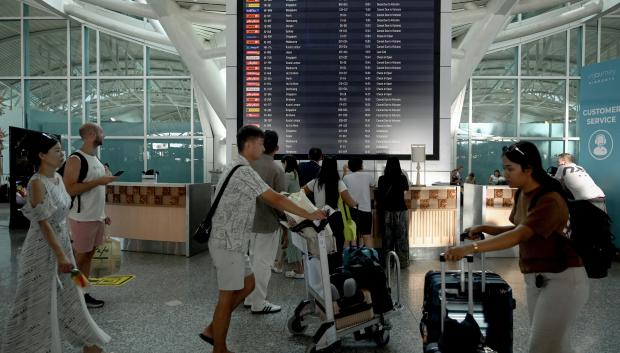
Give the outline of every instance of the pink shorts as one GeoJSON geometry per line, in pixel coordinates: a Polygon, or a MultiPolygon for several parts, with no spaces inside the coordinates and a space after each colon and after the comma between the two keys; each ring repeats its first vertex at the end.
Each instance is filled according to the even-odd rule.
{"type": "Polygon", "coordinates": [[[77,253],[87,253],[92,251],[99,245],[103,244],[104,240],[105,224],[101,221],[77,221],[69,218],[69,224],[70,226],[72,243],[73,247],[77,253]]]}

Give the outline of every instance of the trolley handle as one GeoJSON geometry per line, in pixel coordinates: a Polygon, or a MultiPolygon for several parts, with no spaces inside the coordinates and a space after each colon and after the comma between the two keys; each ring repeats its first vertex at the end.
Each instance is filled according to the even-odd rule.
{"type": "MultiPolygon", "coordinates": [[[[440,256],[441,270],[441,331],[443,334],[444,327],[444,323],[447,312],[446,277],[446,261],[445,254],[441,252],[440,256]]],[[[473,315],[474,304],[473,291],[473,269],[472,265],[475,258],[471,254],[466,256],[466,258],[468,265],[468,312],[473,315]]]]}
{"type": "Polygon", "coordinates": [[[396,302],[395,307],[400,306],[400,263],[397,254],[393,251],[388,252],[386,266],[387,264],[387,276],[388,284],[391,288],[391,263],[393,258],[395,262],[396,282],[396,302]]]}
{"type": "Polygon", "coordinates": [[[328,223],[327,219],[325,219],[321,220],[318,226],[316,225],[314,221],[306,219],[292,227],[289,229],[293,232],[297,232],[298,233],[302,231],[303,229],[308,228],[312,228],[318,233],[319,233],[324,230],[328,223]]]}

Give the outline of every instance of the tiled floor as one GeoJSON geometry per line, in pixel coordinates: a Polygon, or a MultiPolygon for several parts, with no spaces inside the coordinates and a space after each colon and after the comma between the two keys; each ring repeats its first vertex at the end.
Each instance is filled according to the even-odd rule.
{"type": "MultiPolygon", "coordinates": [[[[95,287],[91,290],[94,296],[106,301],[105,307],[91,311],[98,324],[114,338],[106,350],[118,353],[211,352],[210,348],[196,336],[211,317],[216,299],[215,275],[208,252],[189,258],[124,252],[121,274],[134,274],[136,278],[123,286],[109,288],[95,287]]],[[[267,315],[253,315],[246,309],[238,309],[233,315],[229,337],[229,347],[235,352],[303,352],[317,324],[310,326],[306,336],[293,337],[286,331],[286,322],[304,293],[304,281],[285,278],[281,275],[273,275],[270,287],[270,301],[283,305],[282,313],[267,315]]],[[[578,352],[620,352],[620,323],[617,318],[620,311],[620,266],[616,265],[607,279],[591,281],[591,293],[589,302],[572,332],[572,339],[578,352]]],[[[422,302],[423,280],[426,271],[438,268],[438,261],[418,260],[407,270],[403,270],[401,278],[403,310],[392,320],[393,326],[389,345],[379,350],[372,342],[356,341],[349,337],[343,340],[341,352],[422,352],[418,327],[422,302]]],[[[2,328],[14,295],[16,264],[24,232],[10,232],[3,226],[0,231],[0,324],[2,328]]],[[[516,353],[524,352],[529,329],[524,298],[524,284],[515,259],[490,259],[488,267],[499,273],[512,285],[517,304],[514,322],[514,347],[516,353]]],[[[77,348],[66,347],[65,352],[80,352],[77,348]]]]}

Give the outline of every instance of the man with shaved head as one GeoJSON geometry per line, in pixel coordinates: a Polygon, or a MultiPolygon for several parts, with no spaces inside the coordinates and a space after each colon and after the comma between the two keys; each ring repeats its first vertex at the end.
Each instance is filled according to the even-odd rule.
{"type": "MultiPolygon", "coordinates": [[[[105,167],[96,156],[97,148],[103,144],[104,135],[103,130],[99,125],[92,123],[86,123],[80,127],[79,132],[83,143],[80,149],[71,155],[66,162],[63,175],[64,183],[67,191],[72,197],[71,211],[68,215],[72,242],[76,257],[77,266],[84,275],[88,277],[90,273],[91,262],[97,246],[103,244],[105,224],[110,224],[110,219],[105,214],[105,186],[118,178],[106,175],[105,167]]],[[[98,308],[104,305],[103,301],[94,299],[90,294],[84,293],[85,301],[88,308],[98,308]]]]}

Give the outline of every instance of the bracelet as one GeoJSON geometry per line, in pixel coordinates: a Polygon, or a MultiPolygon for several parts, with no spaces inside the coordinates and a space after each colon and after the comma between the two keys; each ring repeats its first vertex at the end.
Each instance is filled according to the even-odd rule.
{"type": "Polygon", "coordinates": [[[478,253],[480,252],[478,244],[475,240],[474,242],[472,242],[473,247],[473,251],[474,253],[478,253]]]}

